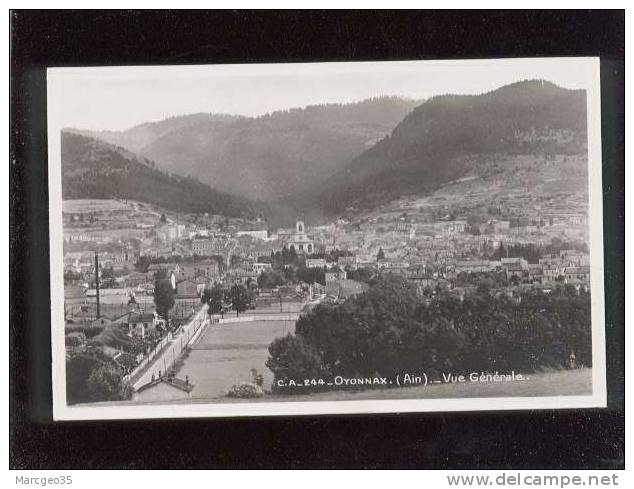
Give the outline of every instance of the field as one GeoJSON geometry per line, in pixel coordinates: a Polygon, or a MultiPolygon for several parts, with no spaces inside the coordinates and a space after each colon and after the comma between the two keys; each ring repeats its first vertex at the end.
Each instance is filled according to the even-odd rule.
{"type": "Polygon", "coordinates": [[[178,377],[183,378],[187,377],[196,386],[192,392],[192,398],[213,398],[222,397],[234,384],[251,380],[250,370],[254,368],[264,376],[264,387],[269,389],[273,379],[272,373],[266,368],[265,363],[268,357],[268,346],[275,338],[294,332],[294,321],[255,321],[251,322],[218,324],[208,326],[199,341],[195,344],[178,372],[178,377]]]}
{"type": "Polygon", "coordinates": [[[62,202],[63,213],[81,213],[123,211],[131,208],[131,206],[123,201],[111,199],[64,199],[62,202]]]}

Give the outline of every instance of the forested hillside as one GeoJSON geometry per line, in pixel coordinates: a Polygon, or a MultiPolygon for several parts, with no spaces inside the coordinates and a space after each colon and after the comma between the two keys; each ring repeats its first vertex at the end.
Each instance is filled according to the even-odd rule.
{"type": "Polygon", "coordinates": [[[63,131],[61,135],[62,169],[62,187],[64,199],[80,199],[85,198],[100,199],[119,198],[136,200],[153,204],[170,210],[186,212],[206,212],[234,216],[253,215],[255,211],[247,200],[221,193],[193,179],[169,174],[156,169],[151,161],[139,159],[121,148],[84,136],[63,131]]]}
{"type": "Polygon", "coordinates": [[[402,99],[395,97],[381,97],[350,104],[326,104],[275,112],[256,118],[237,117],[202,114],[169,119],[158,123],[144,124],[123,132],[97,132],[90,135],[119,145],[155,162],[159,168],[175,174],[191,176],[221,191],[258,200],[271,201],[306,189],[335,173],[393,129],[420,101],[402,99]]]}
{"type": "Polygon", "coordinates": [[[322,213],[330,215],[352,208],[365,208],[402,195],[433,191],[443,184],[462,177],[472,169],[473,161],[487,155],[500,154],[523,155],[577,154],[586,152],[586,99],[584,91],[563,89],[548,82],[536,80],[512,84],[489,93],[475,96],[443,95],[429,100],[411,112],[390,134],[351,162],[347,167],[307,192],[295,196],[287,201],[289,206],[300,209],[319,208],[322,213]]]}

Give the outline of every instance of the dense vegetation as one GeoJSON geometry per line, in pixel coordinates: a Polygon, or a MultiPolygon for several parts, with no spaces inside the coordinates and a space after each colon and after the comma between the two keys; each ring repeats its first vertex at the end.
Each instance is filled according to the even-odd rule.
{"type": "Polygon", "coordinates": [[[136,200],[156,205],[173,211],[199,213],[206,212],[231,216],[255,215],[255,211],[246,200],[216,191],[192,178],[172,175],[155,169],[147,162],[142,161],[133,155],[106,143],[80,135],[62,131],[61,145],[62,153],[63,199],[80,199],[84,198],[103,199],[116,198],[136,200]]]}
{"type": "MultiPolygon", "coordinates": [[[[304,282],[310,284],[317,282],[325,286],[325,268],[306,267],[304,255],[298,255],[292,245],[290,248],[284,246],[281,251],[271,252],[271,256],[265,256],[259,257],[259,262],[271,263],[271,269],[263,271],[258,277],[258,286],[261,288],[273,288],[291,283],[304,282]]],[[[311,258],[325,258],[325,254],[313,254],[311,258]]],[[[333,256],[338,256],[334,252],[333,256]]]]}
{"type": "Polygon", "coordinates": [[[327,214],[337,214],[352,206],[360,208],[410,193],[433,191],[443,184],[464,176],[472,167],[474,159],[482,155],[503,153],[540,155],[559,154],[576,154],[585,152],[586,138],[585,91],[562,89],[548,82],[535,80],[512,84],[489,93],[473,96],[445,95],[432,98],[415,109],[400,122],[391,133],[352,161],[349,165],[310,191],[299,194],[288,200],[288,205],[306,209],[317,208],[327,214]]]}
{"type": "Polygon", "coordinates": [[[224,257],[220,255],[206,255],[203,257],[196,255],[187,255],[183,256],[177,254],[166,257],[153,257],[146,255],[140,255],[137,261],[134,265],[137,271],[144,273],[146,273],[151,264],[184,263],[198,263],[201,259],[208,260],[213,260],[222,268],[224,264],[224,257]]]}
{"type": "Polygon", "coordinates": [[[136,153],[142,153],[144,148],[150,145],[155,141],[173,132],[189,127],[194,127],[202,124],[207,125],[216,124],[220,126],[228,124],[240,119],[240,116],[221,114],[198,113],[179,116],[169,117],[160,121],[143,123],[123,131],[84,131],[76,129],[68,129],[70,131],[87,136],[94,137],[114,145],[120,146],[136,153]]]}
{"type": "Polygon", "coordinates": [[[155,162],[162,169],[175,174],[194,177],[220,191],[259,200],[269,201],[299,191],[336,172],[377,140],[389,133],[420,101],[406,100],[394,97],[382,97],[349,104],[325,104],[275,112],[256,118],[221,116],[210,114],[197,114],[139,126],[123,132],[91,133],[96,137],[124,147],[155,162]]]}
{"type": "Polygon", "coordinates": [[[154,292],[154,303],[157,314],[166,321],[166,325],[169,330],[170,324],[170,311],[173,307],[175,303],[175,293],[170,280],[164,270],[160,270],[155,273],[154,292]]]}
{"type": "Polygon", "coordinates": [[[131,388],[123,382],[124,370],[98,348],[94,347],[89,347],[81,351],[68,356],[66,362],[66,381],[67,403],[71,404],[101,401],[113,401],[129,399],[132,393],[131,388]]]}
{"type": "Polygon", "coordinates": [[[590,295],[570,287],[560,287],[548,296],[537,291],[527,292],[519,302],[505,297],[494,298],[485,290],[466,296],[463,301],[443,292],[429,302],[417,297],[415,287],[397,276],[387,275],[374,280],[367,292],[349,299],[341,305],[322,304],[300,317],[296,325],[296,334],[277,339],[270,345],[267,365],[275,375],[274,389],[278,380],[299,380],[340,375],[348,377],[378,375],[390,378],[401,372],[422,372],[439,377],[441,373],[467,374],[473,372],[530,372],[542,368],[568,368],[573,354],[576,365],[591,366],[590,295]]]}

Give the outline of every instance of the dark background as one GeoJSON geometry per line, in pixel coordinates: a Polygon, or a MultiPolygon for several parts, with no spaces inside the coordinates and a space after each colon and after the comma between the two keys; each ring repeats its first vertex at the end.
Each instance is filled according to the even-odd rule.
{"type": "Polygon", "coordinates": [[[11,11],[10,300],[10,466],[14,468],[425,468],[623,468],[624,461],[624,11],[208,11],[11,11]],[[609,408],[590,410],[344,416],[104,422],[52,422],[46,114],[46,67],[60,66],[345,61],[521,57],[537,56],[601,56],[606,329],[609,408]]]}

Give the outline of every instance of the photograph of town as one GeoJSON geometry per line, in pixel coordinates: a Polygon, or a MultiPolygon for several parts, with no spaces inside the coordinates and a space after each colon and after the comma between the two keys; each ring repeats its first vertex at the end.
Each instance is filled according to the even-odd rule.
{"type": "Polygon", "coordinates": [[[468,62],[349,63],[82,69],[61,69],[55,97],[59,127],[60,216],[50,219],[62,225],[63,279],[63,325],[53,328],[53,344],[63,343],[64,400],[67,407],[260,403],[592,396],[593,359],[588,130],[587,74],[573,58],[468,62]]]}

